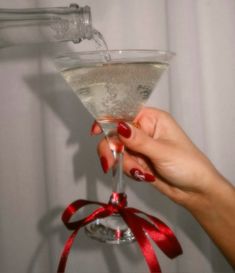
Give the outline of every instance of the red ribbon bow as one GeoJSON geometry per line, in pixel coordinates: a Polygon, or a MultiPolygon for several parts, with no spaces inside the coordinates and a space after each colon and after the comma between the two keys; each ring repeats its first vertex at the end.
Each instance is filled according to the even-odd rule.
{"type": "Polygon", "coordinates": [[[80,228],[99,218],[104,218],[114,214],[119,213],[131,230],[144,256],[151,273],[160,273],[161,269],[159,263],[149,239],[149,236],[169,258],[174,258],[182,253],[182,249],[172,230],[165,224],[157,218],[134,208],[127,207],[127,202],[126,195],[123,194],[113,193],[110,200],[111,200],[108,204],[99,202],[95,202],[87,200],[79,200],[75,201],[68,206],[63,213],[62,220],[67,228],[73,231],[65,244],[60,260],[57,273],[64,273],[69,253],[75,238],[80,228]],[[72,216],[83,207],[88,205],[97,205],[100,207],[86,217],[78,221],[70,222],[72,216]],[[143,214],[144,218],[139,215],[143,214]],[[119,202],[112,202],[116,200],[119,202]]]}

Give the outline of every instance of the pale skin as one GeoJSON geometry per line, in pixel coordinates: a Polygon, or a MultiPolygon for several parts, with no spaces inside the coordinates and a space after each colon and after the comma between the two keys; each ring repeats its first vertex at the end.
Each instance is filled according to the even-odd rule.
{"type": "MultiPolygon", "coordinates": [[[[117,130],[121,141],[125,146],[125,150],[123,167],[126,174],[133,177],[139,181],[151,182],[152,186],[175,202],[186,208],[196,219],[212,239],[233,267],[235,268],[235,190],[234,186],[219,173],[211,162],[192,142],[172,117],[166,112],[153,108],[144,108],[137,116],[134,121],[135,126],[130,124],[122,123],[118,125],[117,130]]],[[[99,157],[103,159],[102,166],[106,172],[113,166],[114,159],[105,138],[99,142],[97,150],[99,157]]],[[[95,135],[102,132],[99,126],[96,122],[92,128],[92,134],[95,135]]]]}

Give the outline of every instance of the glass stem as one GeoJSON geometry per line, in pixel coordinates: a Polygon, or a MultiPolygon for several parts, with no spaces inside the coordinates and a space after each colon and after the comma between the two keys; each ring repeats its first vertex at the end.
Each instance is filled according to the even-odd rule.
{"type": "Polygon", "coordinates": [[[118,193],[124,193],[125,191],[125,183],[123,177],[123,152],[119,152],[112,150],[115,160],[115,162],[112,169],[112,175],[113,185],[113,189],[112,187],[113,192],[118,193]]]}

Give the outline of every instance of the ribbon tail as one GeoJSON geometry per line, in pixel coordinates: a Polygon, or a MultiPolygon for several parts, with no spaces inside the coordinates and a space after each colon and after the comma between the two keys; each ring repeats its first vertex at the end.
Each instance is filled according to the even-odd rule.
{"type": "Polygon", "coordinates": [[[72,234],[70,235],[66,242],[60,258],[59,264],[57,269],[57,273],[64,273],[65,271],[66,266],[69,254],[75,238],[80,228],[93,221],[99,218],[104,218],[112,214],[112,211],[111,211],[107,209],[107,205],[103,203],[80,199],[75,201],[68,206],[65,210],[62,215],[62,220],[67,228],[67,229],[72,230],[73,230],[72,234]],[[87,205],[97,205],[102,206],[91,213],[91,214],[84,218],[80,220],[72,222],[70,222],[71,217],[78,211],[83,207],[87,205]]]}
{"type": "Polygon", "coordinates": [[[68,239],[65,244],[63,251],[61,255],[59,264],[57,269],[57,273],[64,273],[65,271],[66,266],[69,253],[75,238],[79,230],[79,228],[73,232],[68,239]]]}
{"type": "Polygon", "coordinates": [[[183,252],[180,244],[172,230],[164,223],[159,219],[155,217],[137,209],[133,208],[127,208],[128,212],[132,214],[135,214],[139,219],[139,221],[142,226],[144,230],[148,235],[156,244],[168,257],[172,259],[182,254],[183,252]],[[136,214],[141,214],[149,219],[150,221],[139,216],[136,214]]]}
{"type": "Polygon", "coordinates": [[[143,229],[141,223],[139,223],[139,217],[133,214],[128,213],[123,211],[121,214],[123,218],[127,224],[130,228],[134,235],[138,244],[139,244],[141,250],[144,256],[151,273],[161,273],[161,268],[152,246],[143,229]]]}
{"type": "Polygon", "coordinates": [[[146,231],[152,239],[167,256],[172,259],[182,254],[183,252],[180,244],[173,232],[167,225],[157,218],[147,214],[145,214],[153,223],[158,229],[159,231],[157,234],[151,227],[146,229],[146,231]]]}

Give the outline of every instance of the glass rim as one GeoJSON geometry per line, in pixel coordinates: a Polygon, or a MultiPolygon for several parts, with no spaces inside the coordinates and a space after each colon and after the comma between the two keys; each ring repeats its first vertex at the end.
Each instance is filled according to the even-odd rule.
{"type": "Polygon", "coordinates": [[[82,51],[78,51],[63,53],[55,57],[55,64],[59,70],[65,70],[72,67],[87,66],[101,64],[105,64],[105,63],[109,64],[125,62],[156,62],[169,64],[170,60],[176,55],[175,53],[167,50],[151,49],[112,49],[110,50],[100,50],[82,51]],[[111,59],[107,61],[106,56],[110,55],[111,59]]]}
{"type": "Polygon", "coordinates": [[[112,53],[118,53],[121,55],[122,53],[126,53],[130,52],[134,53],[151,53],[161,55],[167,55],[171,57],[173,57],[177,54],[169,50],[153,49],[112,49],[110,50],[93,50],[83,51],[85,50],[80,51],[68,52],[60,54],[55,57],[56,59],[59,58],[68,56],[73,55],[95,55],[102,53],[107,53],[105,52],[112,53]]]}

